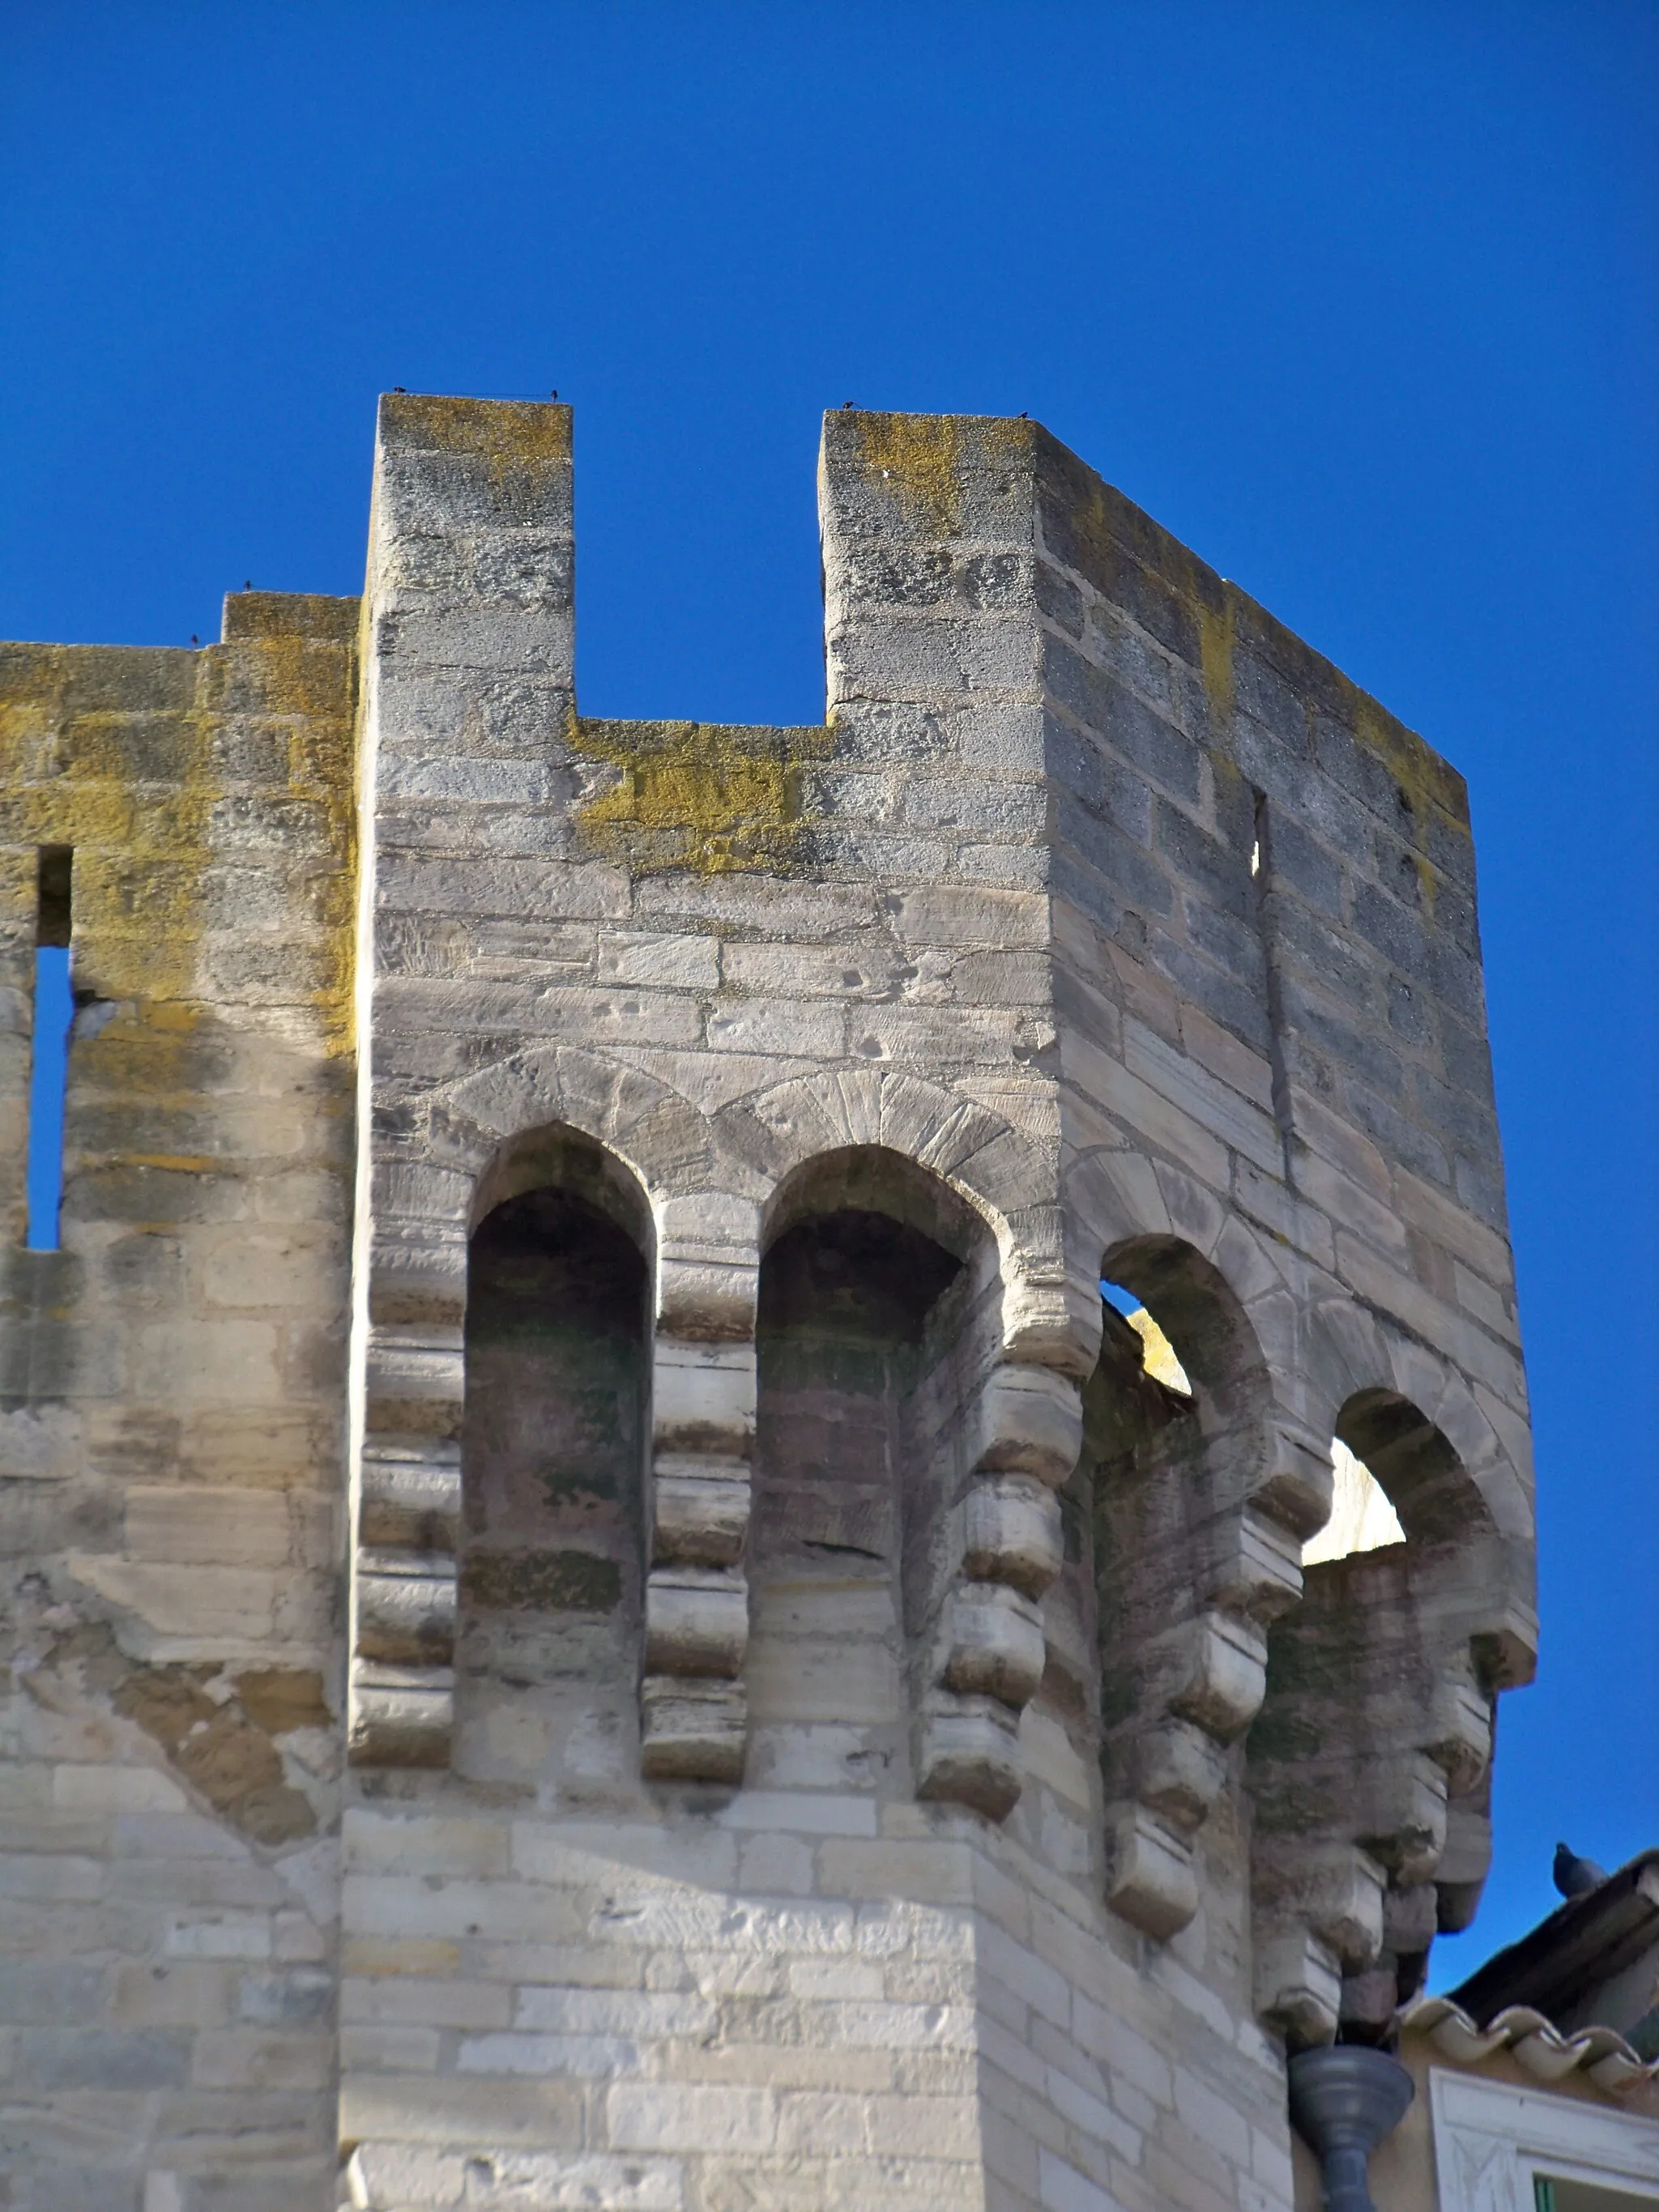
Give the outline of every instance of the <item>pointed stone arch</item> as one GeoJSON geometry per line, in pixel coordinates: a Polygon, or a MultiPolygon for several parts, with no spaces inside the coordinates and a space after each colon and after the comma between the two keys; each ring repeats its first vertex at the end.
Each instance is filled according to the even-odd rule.
{"type": "Polygon", "coordinates": [[[817,1156],[871,1146],[893,1152],[943,1180],[983,1217],[996,1239],[1004,1275],[1004,1340],[1008,1357],[1076,1375],[1086,1371],[1089,1357],[1066,1299],[1056,1142],[1041,1143],[976,1100],[899,1069],[832,1070],[790,1079],[725,1109],[715,1123],[723,1148],[751,1167],[771,1189],[817,1156]]]}
{"type": "Polygon", "coordinates": [[[598,1054],[571,1046],[544,1045],[518,1052],[437,1092],[430,1110],[434,1157],[466,1164],[478,1176],[500,1145],[541,1125],[563,1124],[605,1146],[627,1164],[653,1198],[707,1188],[714,1180],[714,1146],[709,1121],[695,1104],[659,1079],[598,1054]]]}
{"type": "Polygon", "coordinates": [[[1098,1307],[1102,1273],[1132,1291],[1169,1331],[1194,1385],[1190,1396],[1170,1389],[1143,1370],[1139,1340],[1114,1314],[1102,1310],[1102,1359],[1085,1394],[1086,1480],[1075,1502],[1087,1530],[1101,1681],[1102,1763],[1107,1783],[1107,1895],[1115,1911],[1150,1935],[1167,1938],[1193,1917],[1200,1895],[1194,1841],[1214,1805],[1237,1778],[1233,1745],[1255,1717],[1266,1680],[1267,1625],[1299,1594],[1298,1536],[1273,1490],[1278,1423],[1272,1375],[1247,1298],[1283,1294],[1281,1274],[1264,1267],[1251,1239],[1188,1179],[1119,1159],[1076,1180],[1079,1209],[1069,1224],[1097,1255],[1087,1265],[1098,1307]]]}
{"type": "Polygon", "coordinates": [[[1254,1809],[1258,1999],[1264,2016],[1297,2042],[1379,2031],[1419,1971],[1435,1929],[1465,1925],[1478,1897],[1489,1849],[1486,1790],[1495,1694],[1529,1678],[1537,1636],[1532,1597],[1530,1486],[1474,1389],[1448,1358],[1356,1301],[1326,1292],[1308,1310],[1301,1332],[1309,1419],[1364,1458],[1397,1508],[1407,1541],[1309,1567],[1304,1601],[1271,1632],[1267,1694],[1248,1747],[1254,1809]]]}
{"type": "Polygon", "coordinates": [[[495,1208],[540,1188],[557,1190],[614,1224],[649,1268],[653,1239],[650,1200],[635,1172],[590,1133],[545,1116],[549,1086],[520,1085],[517,1106],[542,1118],[498,1130],[441,1106],[396,1133],[404,1156],[380,1162],[374,1239],[366,1258],[368,1325],[362,1334],[351,1586],[350,1753],[357,1764],[440,1765],[448,1762],[453,1724],[466,1348],[469,1240],[495,1208]]]}
{"type": "Polygon", "coordinates": [[[1522,1424],[1475,1388],[1449,1358],[1352,1298],[1325,1297],[1308,1314],[1304,1334],[1310,1419],[1335,1432],[1342,1407],[1364,1392],[1382,1389],[1398,1395],[1445,1437],[1495,1530],[1511,1542],[1530,1546],[1534,1533],[1530,1447],[1522,1424]]]}
{"type": "Polygon", "coordinates": [[[1262,1455],[1246,1509],[1254,1529],[1249,1542],[1271,1581],[1291,1602],[1299,1590],[1299,1544],[1328,1515],[1331,1489],[1328,1432],[1322,1437],[1304,1384],[1303,1322],[1319,1279],[1305,1258],[1259,1229],[1198,1180],[1176,1166],[1124,1147],[1097,1147],[1079,1154],[1069,1164],[1064,1189],[1069,1275],[1073,1302],[1091,1299],[1097,1345],[1100,1326],[1099,1274],[1103,1256],[1139,1239],[1164,1237],[1183,1243],[1215,1272],[1258,1347],[1267,1395],[1262,1455]]]}

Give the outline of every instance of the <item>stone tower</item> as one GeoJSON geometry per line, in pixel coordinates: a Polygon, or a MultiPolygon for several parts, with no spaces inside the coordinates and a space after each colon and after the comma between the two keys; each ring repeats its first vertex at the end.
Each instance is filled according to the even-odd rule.
{"type": "Polygon", "coordinates": [[[1285,2050],[1382,2033],[1440,1929],[1466,1924],[1484,1878],[1493,1701],[1532,1664],[1532,1482],[1462,781],[1424,744],[1029,422],[832,413],[820,460],[829,700],[821,727],[595,721],[574,698],[569,411],[401,395],[382,401],[363,599],[236,594],[204,651],[3,647],[5,1256],[0,1421],[14,1676],[4,1776],[6,2170],[16,2212],[1284,2212],[1291,2200],[1285,2050]],[[68,900],[75,988],[60,1249],[22,1249],[32,978],[68,900]],[[1334,1437],[1383,1486],[1405,1540],[1303,1568],[1329,1505],[1334,1437]],[[1143,1304],[1175,1349],[1153,1371],[1102,1278],[1143,1304]]]}

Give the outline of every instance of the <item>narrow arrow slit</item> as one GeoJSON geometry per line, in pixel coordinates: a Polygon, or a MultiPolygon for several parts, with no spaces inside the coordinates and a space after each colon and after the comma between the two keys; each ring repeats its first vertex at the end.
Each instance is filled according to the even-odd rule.
{"type": "Polygon", "coordinates": [[[27,1249],[40,1252],[58,1250],[64,1171],[64,1125],[69,1043],[73,1010],[70,964],[72,848],[46,845],[39,852],[33,1014],[33,1039],[27,1176],[27,1249]]]}

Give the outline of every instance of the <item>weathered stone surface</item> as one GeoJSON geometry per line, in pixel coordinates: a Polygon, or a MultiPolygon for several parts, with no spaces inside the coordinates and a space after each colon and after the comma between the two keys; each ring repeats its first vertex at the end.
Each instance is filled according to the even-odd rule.
{"type": "Polygon", "coordinates": [[[9,1949],[0,1985],[20,2203],[315,2212],[605,2205],[653,2212],[1196,2205],[1289,2212],[1285,2048],[1364,2030],[1475,1905],[1488,1856],[1492,1703],[1531,1667],[1531,1465],[1480,980],[1467,799],[1454,770],[1030,422],[834,413],[820,472],[829,699],[821,726],[763,729],[586,719],[575,699],[569,410],[401,394],[383,402],[365,599],[237,594],[204,653],[0,647],[0,1458],[14,1679],[0,1797],[9,1949]],[[68,930],[82,1005],[70,1057],[63,1251],[21,1249],[33,948],[68,930]],[[1385,1486],[1407,1540],[1304,1568],[1303,1543],[1327,1518],[1337,1435],[1385,1486]],[[1150,1312],[1133,1328],[1099,1294],[1103,1275],[1150,1312]]]}

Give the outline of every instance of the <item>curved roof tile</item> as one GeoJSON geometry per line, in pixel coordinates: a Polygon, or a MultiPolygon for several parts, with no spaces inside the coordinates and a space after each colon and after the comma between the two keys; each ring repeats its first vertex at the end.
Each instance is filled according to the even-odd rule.
{"type": "Polygon", "coordinates": [[[1449,1996],[1427,1996],[1417,1999],[1399,2015],[1401,2028],[1425,2035],[1443,2057],[1461,2066],[1475,2066],[1499,2050],[1507,2049],[1523,2069],[1544,2084],[1556,2081],[1578,2069],[1598,2088],[1614,2095],[1626,2095],[1659,2079],[1659,2062],[1645,2063],[1616,2030],[1594,2026],[1564,2036],[1540,2011],[1516,2004],[1499,2011],[1483,2029],[1449,1996]]]}

